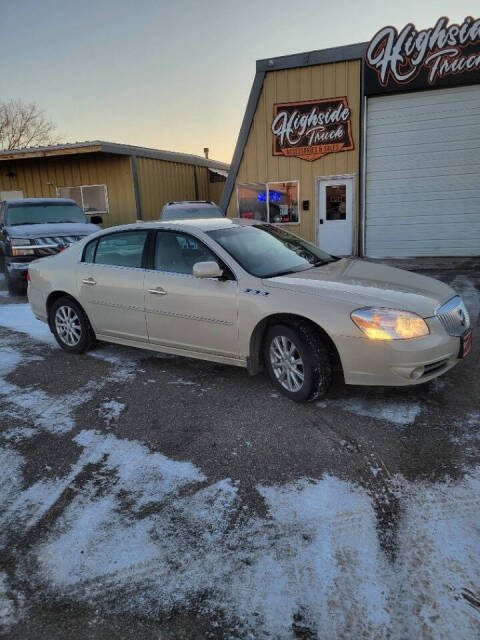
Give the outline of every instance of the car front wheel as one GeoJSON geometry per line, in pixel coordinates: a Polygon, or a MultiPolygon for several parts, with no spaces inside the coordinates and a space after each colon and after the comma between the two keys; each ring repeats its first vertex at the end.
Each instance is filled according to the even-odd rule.
{"type": "Polygon", "coordinates": [[[264,358],[269,375],[273,382],[282,393],[294,401],[303,402],[312,401],[325,395],[331,384],[333,375],[331,358],[325,345],[316,331],[306,323],[300,323],[294,327],[279,325],[273,326],[268,330],[264,344],[264,358]]]}
{"type": "Polygon", "coordinates": [[[70,298],[63,297],[54,302],[50,314],[50,327],[57,341],[61,348],[68,352],[79,354],[85,352],[95,344],[95,335],[88,319],[82,308],[77,302],[70,298]]]}

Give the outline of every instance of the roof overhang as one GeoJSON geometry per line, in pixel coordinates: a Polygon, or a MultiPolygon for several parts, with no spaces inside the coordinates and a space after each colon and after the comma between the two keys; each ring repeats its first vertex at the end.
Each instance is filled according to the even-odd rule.
{"type": "Polygon", "coordinates": [[[0,151],[0,161],[7,161],[51,157],[60,157],[92,153],[104,153],[149,158],[203,167],[228,171],[229,164],[190,154],[121,144],[102,141],[81,142],[13,150],[0,151]]]}
{"type": "Polygon", "coordinates": [[[216,168],[209,167],[208,170],[211,172],[219,175],[226,178],[228,177],[228,171],[216,168]]]}
{"type": "Polygon", "coordinates": [[[97,144],[79,145],[75,144],[55,147],[41,147],[30,149],[24,149],[5,151],[0,151],[0,161],[7,161],[25,159],[48,157],[66,156],[73,155],[98,152],[102,151],[101,146],[97,144]]]}

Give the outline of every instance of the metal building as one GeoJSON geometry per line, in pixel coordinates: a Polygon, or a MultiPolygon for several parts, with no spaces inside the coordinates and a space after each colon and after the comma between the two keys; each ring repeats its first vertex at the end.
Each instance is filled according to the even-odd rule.
{"type": "Polygon", "coordinates": [[[442,16],[430,29],[417,30],[411,23],[399,30],[388,25],[375,34],[370,42],[258,61],[256,74],[221,203],[230,215],[262,219],[283,225],[335,255],[358,254],[374,258],[401,258],[428,256],[480,256],[480,20],[468,17],[458,26],[442,16]]]}
{"type": "Polygon", "coordinates": [[[157,219],[166,201],[185,200],[210,200],[219,203],[230,165],[198,156],[100,141],[94,141],[0,152],[0,200],[17,197],[67,197],[75,199],[88,214],[102,214],[104,227],[142,220],[157,219]]]}

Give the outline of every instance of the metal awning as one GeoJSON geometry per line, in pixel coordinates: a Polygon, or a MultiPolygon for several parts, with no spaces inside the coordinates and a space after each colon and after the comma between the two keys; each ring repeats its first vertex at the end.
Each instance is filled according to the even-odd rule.
{"type": "Polygon", "coordinates": [[[223,170],[221,169],[209,167],[208,170],[213,173],[217,174],[226,178],[228,177],[228,171],[223,170]]]}

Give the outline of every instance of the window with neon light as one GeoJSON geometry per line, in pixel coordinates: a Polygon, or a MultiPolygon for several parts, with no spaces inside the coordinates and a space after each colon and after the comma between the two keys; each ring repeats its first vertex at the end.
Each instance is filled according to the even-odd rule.
{"type": "Polygon", "coordinates": [[[278,224],[297,224],[299,220],[299,181],[286,181],[284,182],[256,183],[246,183],[237,185],[238,211],[239,217],[263,221],[278,224]]]}

